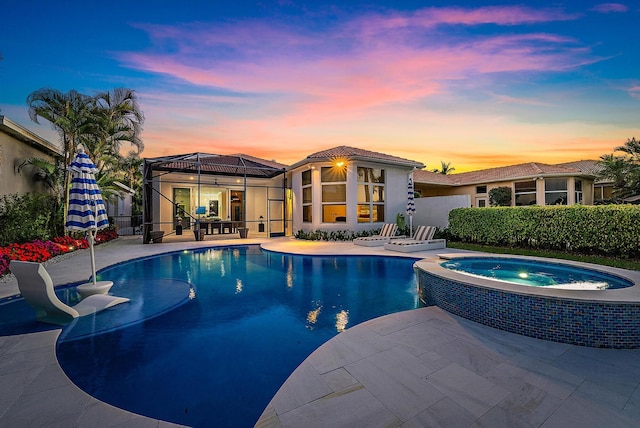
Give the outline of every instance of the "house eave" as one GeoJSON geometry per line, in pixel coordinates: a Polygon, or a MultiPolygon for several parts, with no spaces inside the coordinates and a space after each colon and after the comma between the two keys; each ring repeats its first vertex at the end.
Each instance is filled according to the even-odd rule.
{"type": "Polygon", "coordinates": [[[21,141],[37,148],[41,151],[49,155],[56,157],[62,157],[63,155],[62,151],[52,143],[4,116],[0,115],[0,130],[13,137],[21,141]]]}

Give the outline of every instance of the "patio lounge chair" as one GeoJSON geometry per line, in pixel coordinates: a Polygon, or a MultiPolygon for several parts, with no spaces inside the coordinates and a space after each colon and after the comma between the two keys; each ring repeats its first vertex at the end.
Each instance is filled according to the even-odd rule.
{"type": "Polygon", "coordinates": [[[16,277],[20,292],[25,300],[34,310],[39,321],[60,325],[64,325],[79,317],[95,313],[121,303],[128,302],[129,298],[118,297],[102,294],[97,294],[87,297],[72,307],[59,300],[55,293],[52,279],[41,263],[12,260],[10,264],[10,270],[16,277]]]}
{"type": "Polygon", "coordinates": [[[396,240],[390,241],[383,246],[387,250],[402,252],[409,252],[422,251],[436,249],[442,249],[446,248],[446,239],[432,239],[437,228],[433,226],[418,226],[412,238],[413,239],[396,240]]]}
{"type": "Polygon", "coordinates": [[[369,246],[381,246],[390,241],[395,235],[397,231],[397,225],[394,223],[385,223],[382,228],[378,235],[374,235],[365,237],[360,237],[353,240],[354,245],[369,246]]]}

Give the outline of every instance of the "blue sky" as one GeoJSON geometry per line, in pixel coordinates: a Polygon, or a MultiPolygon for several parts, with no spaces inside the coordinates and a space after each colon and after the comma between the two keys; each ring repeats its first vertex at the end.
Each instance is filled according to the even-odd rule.
{"type": "Polygon", "coordinates": [[[421,161],[430,169],[440,166],[440,161],[451,162],[458,172],[531,161],[552,163],[600,157],[640,133],[640,49],[634,36],[640,13],[639,2],[606,3],[585,1],[527,2],[360,1],[338,2],[307,1],[219,2],[215,1],[57,2],[4,0],[0,33],[0,113],[53,141],[57,138],[48,126],[30,122],[25,101],[30,92],[45,87],[91,93],[125,86],[137,91],[145,116],[143,157],[199,151],[211,153],[245,153],[290,164],[313,152],[340,145],[349,145],[421,161]]]}

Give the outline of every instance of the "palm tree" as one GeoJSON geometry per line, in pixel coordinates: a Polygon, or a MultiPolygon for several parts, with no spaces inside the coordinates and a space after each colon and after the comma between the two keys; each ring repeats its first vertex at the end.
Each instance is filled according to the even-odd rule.
{"type": "Polygon", "coordinates": [[[451,173],[456,170],[454,169],[456,168],[452,167],[450,162],[445,163],[444,161],[441,161],[441,169],[433,169],[432,172],[440,173],[441,174],[446,175],[451,173]]]}
{"type": "Polygon", "coordinates": [[[598,162],[602,169],[598,175],[600,178],[612,180],[614,188],[613,196],[619,199],[640,194],[640,142],[634,138],[630,138],[623,146],[616,147],[615,150],[625,154],[621,156],[617,156],[613,154],[602,155],[598,162]]]}
{"type": "Polygon", "coordinates": [[[103,92],[95,96],[96,105],[100,112],[102,130],[104,134],[105,139],[110,146],[112,154],[120,152],[122,142],[129,142],[134,149],[134,154],[140,154],[145,147],[140,137],[144,120],[144,115],[140,109],[135,91],[125,88],[117,88],[110,92],[103,92]]]}
{"type": "Polygon", "coordinates": [[[99,171],[96,175],[97,180],[103,179],[104,184],[118,179],[118,171],[122,158],[120,151],[122,142],[128,141],[133,147],[130,156],[136,156],[145,148],[140,137],[144,116],[138,105],[137,97],[134,91],[126,88],[116,88],[111,92],[107,91],[92,97],[81,94],[74,90],[64,93],[54,89],[39,89],[27,97],[30,118],[37,123],[39,118],[47,119],[58,132],[63,145],[64,163],[64,209],[66,213],[68,202],[68,193],[70,178],[66,168],[77,149],[79,144],[83,145],[87,154],[96,165],[99,171]]]}
{"type": "MultiPolygon", "coordinates": [[[[89,113],[89,105],[91,98],[74,90],[65,93],[54,89],[44,88],[32,92],[27,98],[27,103],[29,107],[29,115],[32,120],[37,123],[39,118],[47,120],[58,133],[63,146],[64,166],[69,165],[71,159],[86,133],[91,122],[91,117],[89,113]]],[[[70,182],[70,176],[65,166],[63,171],[64,209],[66,213],[68,203],[68,194],[70,182]]]]}

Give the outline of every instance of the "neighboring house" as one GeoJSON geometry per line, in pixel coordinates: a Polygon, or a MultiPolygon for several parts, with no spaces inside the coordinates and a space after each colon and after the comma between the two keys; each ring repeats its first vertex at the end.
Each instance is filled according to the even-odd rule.
{"type": "Polygon", "coordinates": [[[512,195],[511,206],[541,205],[567,205],[580,204],[591,205],[600,200],[611,198],[612,183],[597,180],[599,167],[596,161],[583,160],[553,165],[535,162],[448,175],[422,170],[414,172],[415,187],[422,197],[461,195],[469,195],[473,207],[489,207],[489,192],[495,187],[507,187],[511,189],[512,195]]]}
{"type": "Polygon", "coordinates": [[[302,230],[344,230],[361,231],[380,227],[387,222],[395,223],[397,214],[406,212],[407,196],[407,185],[409,174],[415,169],[425,168],[422,163],[376,152],[345,146],[341,146],[311,154],[288,168],[293,199],[292,207],[293,231],[302,230]]]}
{"type": "Polygon", "coordinates": [[[55,164],[57,159],[63,158],[62,152],[57,146],[7,118],[0,115],[0,195],[17,194],[23,194],[36,191],[41,192],[47,191],[42,182],[38,181],[34,176],[37,172],[37,168],[30,166],[25,166],[20,172],[16,172],[24,161],[31,158],[40,158],[55,164]]]}
{"type": "Polygon", "coordinates": [[[135,194],[135,190],[118,181],[112,183],[119,188],[119,193],[109,198],[104,198],[105,206],[106,207],[108,216],[116,217],[121,216],[128,217],[132,215],[132,198],[135,194]]]}

